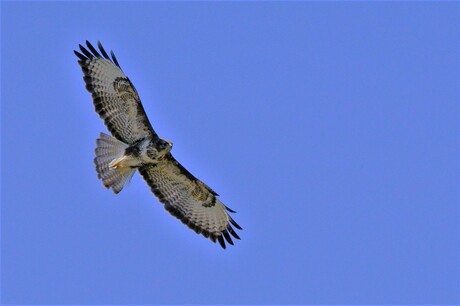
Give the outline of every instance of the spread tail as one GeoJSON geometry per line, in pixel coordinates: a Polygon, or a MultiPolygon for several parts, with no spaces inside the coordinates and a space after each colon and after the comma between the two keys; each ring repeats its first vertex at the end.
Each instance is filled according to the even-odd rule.
{"type": "Polygon", "coordinates": [[[128,168],[114,168],[110,167],[110,162],[123,156],[128,145],[109,135],[100,132],[100,138],[96,139],[97,146],[95,150],[96,156],[94,160],[96,166],[96,170],[98,174],[98,178],[102,179],[103,183],[106,188],[112,188],[114,193],[119,193],[130,180],[136,169],[128,168]]]}

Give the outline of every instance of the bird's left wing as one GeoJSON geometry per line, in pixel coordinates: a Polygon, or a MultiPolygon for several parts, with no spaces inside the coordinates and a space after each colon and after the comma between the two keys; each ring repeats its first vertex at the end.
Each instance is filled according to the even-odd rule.
{"type": "Polygon", "coordinates": [[[140,173],[150,187],[152,191],[165,206],[166,210],[179,219],[190,228],[214,242],[217,240],[224,249],[226,240],[229,244],[233,244],[230,234],[236,239],[240,239],[231,225],[238,229],[242,229],[231,217],[227,212],[235,212],[223,204],[217,197],[218,195],[208,186],[196,178],[174,159],[174,157],[169,153],[164,160],[154,165],[147,165],[139,168],[140,173]]]}

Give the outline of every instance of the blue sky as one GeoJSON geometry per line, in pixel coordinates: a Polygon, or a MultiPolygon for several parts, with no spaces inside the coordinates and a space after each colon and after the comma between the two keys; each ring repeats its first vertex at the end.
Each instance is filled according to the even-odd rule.
{"type": "Polygon", "coordinates": [[[2,2],[1,22],[2,204],[2,302],[6,304],[169,304],[258,304],[262,303],[331,304],[460,304],[459,287],[459,78],[459,3],[450,2],[341,2],[221,2],[130,2],[2,2]],[[94,111],[73,51],[87,39],[114,50],[122,67],[136,87],[153,126],[161,136],[174,141],[173,155],[190,171],[217,191],[225,204],[239,212],[233,217],[244,228],[236,245],[225,250],[189,230],[165,211],[138,175],[118,196],[105,189],[97,178],[93,163],[95,138],[106,129],[94,111]]]}

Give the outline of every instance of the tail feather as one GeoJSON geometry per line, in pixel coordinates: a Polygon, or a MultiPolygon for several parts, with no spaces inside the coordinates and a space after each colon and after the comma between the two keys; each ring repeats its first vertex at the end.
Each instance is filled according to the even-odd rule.
{"type": "Polygon", "coordinates": [[[96,170],[98,174],[98,178],[102,179],[103,183],[106,188],[112,188],[114,193],[119,193],[130,180],[136,169],[126,168],[118,168],[116,169],[109,167],[110,162],[123,156],[128,145],[109,135],[100,132],[100,138],[96,140],[97,146],[95,150],[96,156],[94,160],[96,166],[96,170]]]}

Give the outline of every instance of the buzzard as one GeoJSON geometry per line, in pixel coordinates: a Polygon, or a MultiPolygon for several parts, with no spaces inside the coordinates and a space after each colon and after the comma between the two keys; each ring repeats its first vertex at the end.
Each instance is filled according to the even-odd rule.
{"type": "Polygon", "coordinates": [[[225,250],[226,242],[233,245],[232,237],[240,239],[232,226],[238,229],[242,229],[232,218],[229,214],[235,212],[226,206],[217,198],[218,194],[205,184],[194,176],[177,161],[171,153],[173,144],[157,135],[148,119],[136,90],[130,80],[123,72],[113,52],[110,57],[98,41],[99,51],[86,40],[86,48],[79,44],[80,52],[74,51],[83,72],[86,89],[91,93],[95,109],[113,136],[101,133],[96,142],[95,157],[94,161],[97,173],[106,188],[111,188],[115,194],[119,193],[130,180],[137,169],[153,193],[164,206],[167,211],[179,219],[191,229],[214,242],[218,241],[225,250]]]}

